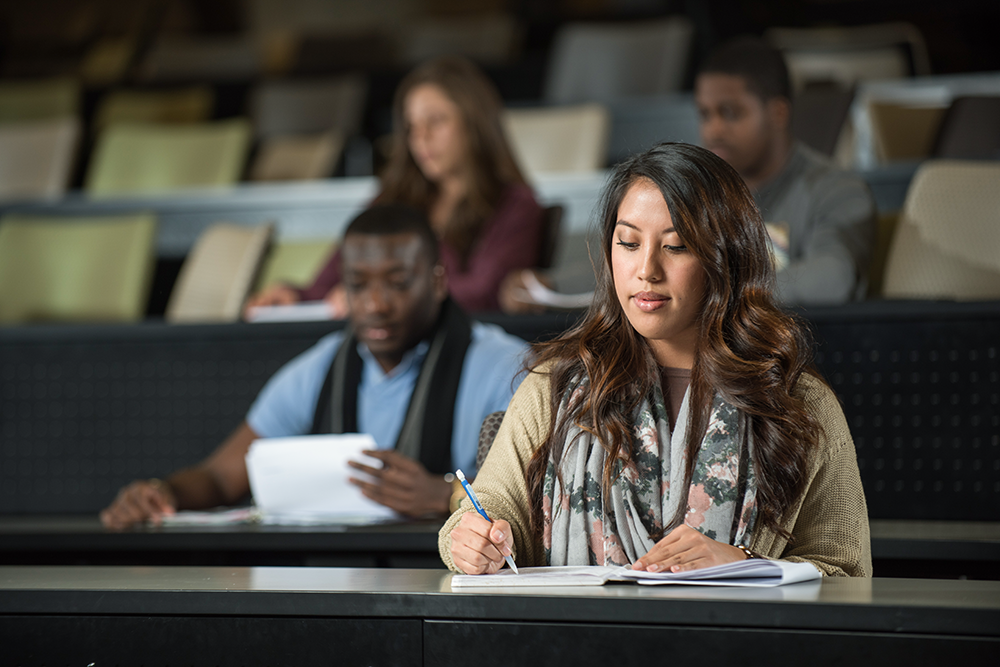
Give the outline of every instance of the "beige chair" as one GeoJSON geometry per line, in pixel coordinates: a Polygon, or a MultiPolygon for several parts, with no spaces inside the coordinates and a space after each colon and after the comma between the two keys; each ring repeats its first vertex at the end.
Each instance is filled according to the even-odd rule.
{"type": "Polygon", "coordinates": [[[265,260],[254,291],[260,291],[275,284],[284,284],[300,286],[309,285],[323,267],[336,248],[336,241],[327,239],[275,242],[271,247],[265,260]]]}
{"type": "Polygon", "coordinates": [[[274,231],[272,223],[251,227],[228,223],[216,223],[202,233],[184,261],[166,308],[165,317],[171,323],[223,322],[238,320],[244,303],[257,276],[274,231]]]}
{"type": "Polygon", "coordinates": [[[59,119],[0,124],[0,200],[56,198],[62,195],[66,190],[74,163],[80,133],[79,122],[72,116],[59,119]]]}
{"type": "Polygon", "coordinates": [[[156,193],[176,189],[233,185],[241,177],[250,140],[250,123],[243,118],[202,124],[180,125],[142,124],[118,124],[110,126],[101,133],[87,173],[85,188],[92,196],[107,196],[156,193]]]}
{"type": "Polygon", "coordinates": [[[71,78],[57,78],[34,81],[7,81],[0,83],[0,123],[61,118],[76,116],[79,111],[79,84],[71,78]]]}
{"type": "Polygon", "coordinates": [[[766,31],[764,37],[784,53],[794,88],[801,91],[810,82],[837,83],[848,89],[860,80],[900,78],[913,75],[924,76],[931,74],[927,47],[920,30],[912,24],[903,21],[847,27],[797,28],[776,27],[766,31]]]}
{"type": "Polygon", "coordinates": [[[1000,164],[994,162],[930,161],[919,169],[909,187],[901,218],[892,240],[883,283],[883,294],[886,298],[982,300],[1000,298],[1000,164]]]}
{"type": "Polygon", "coordinates": [[[110,125],[120,123],[195,123],[207,121],[211,116],[215,100],[213,90],[205,85],[171,90],[121,90],[110,92],[101,99],[94,116],[93,128],[96,132],[110,125]]]}
{"type": "Polygon", "coordinates": [[[331,176],[344,147],[344,137],[338,132],[332,131],[310,136],[292,136],[274,137],[263,140],[253,161],[250,172],[250,179],[256,181],[276,181],[321,179],[331,176]]]}
{"type": "Polygon", "coordinates": [[[596,170],[604,167],[611,125],[610,114],[604,106],[597,104],[509,109],[504,112],[505,129],[519,164],[529,175],[541,172],[583,172],[596,170]]]}
{"type": "Polygon", "coordinates": [[[943,119],[948,107],[941,105],[930,105],[908,104],[872,100],[868,105],[868,114],[871,121],[873,142],[876,155],[881,162],[922,160],[930,156],[943,119]]]}
{"type": "Polygon", "coordinates": [[[10,324],[43,321],[78,322],[133,322],[143,319],[148,298],[154,264],[155,218],[152,214],[101,217],[59,218],[11,214],[0,220],[0,323],[10,324]]]}

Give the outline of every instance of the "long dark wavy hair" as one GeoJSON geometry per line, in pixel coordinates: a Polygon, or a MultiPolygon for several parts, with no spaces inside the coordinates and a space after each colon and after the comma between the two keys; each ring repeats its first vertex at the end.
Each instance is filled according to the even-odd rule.
{"type": "MultiPolygon", "coordinates": [[[[747,418],[754,442],[752,461],[757,481],[757,520],[789,539],[790,535],[780,525],[785,513],[805,490],[808,454],[820,438],[820,426],[793,391],[800,374],[813,371],[811,341],[803,324],[777,307],[772,296],[774,273],[763,221],[743,180],[725,161],[705,149],[683,143],[663,143],[616,166],[605,189],[599,211],[601,253],[596,292],[590,309],[578,324],[554,340],[534,345],[530,366],[549,365],[552,421],[546,441],[534,454],[526,471],[531,507],[532,529],[539,535],[543,529],[542,496],[547,464],[551,457],[558,471],[569,427],[574,424],[597,439],[607,452],[602,482],[605,498],[619,468],[616,461],[628,464],[631,455],[635,410],[661,376],[648,342],[631,326],[617,297],[612,273],[611,252],[619,207],[631,185],[646,179],[660,189],[676,232],[704,269],[706,287],[698,321],[699,337],[691,372],[685,493],[690,484],[697,452],[707,429],[713,395],[718,394],[747,418]],[[590,386],[566,410],[564,419],[557,419],[558,409],[570,384],[585,376],[590,386]]],[[[688,503],[682,502],[666,529],[681,524],[688,503]]]]}
{"type": "Polygon", "coordinates": [[[405,77],[396,90],[393,108],[393,130],[391,154],[381,177],[381,190],[377,203],[403,203],[426,211],[430,210],[439,193],[437,184],[426,178],[411,155],[408,145],[408,130],[404,115],[404,105],[409,92],[421,85],[430,84],[438,87],[459,109],[466,134],[468,154],[468,191],[442,232],[442,240],[456,250],[464,263],[480,234],[483,225],[495,210],[505,186],[526,183],[505,136],[501,120],[502,105],[500,96],[493,84],[477,66],[467,59],[455,56],[446,56],[429,61],[416,68],[405,77]]]}

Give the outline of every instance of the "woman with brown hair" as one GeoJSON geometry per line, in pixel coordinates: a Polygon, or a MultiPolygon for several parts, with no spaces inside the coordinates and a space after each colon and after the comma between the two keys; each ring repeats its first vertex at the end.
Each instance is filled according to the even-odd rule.
{"type": "MultiPolygon", "coordinates": [[[[501,125],[502,102],[494,86],[474,64],[460,57],[443,57],[424,64],[405,77],[396,91],[393,110],[394,129],[390,159],[381,177],[381,190],[374,202],[408,204],[426,212],[441,242],[441,258],[449,280],[451,296],[468,311],[498,310],[497,294],[500,283],[511,270],[535,266],[539,257],[543,214],[514,159],[501,125]]],[[[334,254],[311,286],[303,290],[281,285],[269,289],[249,301],[248,307],[328,298],[335,305],[340,303],[340,252],[334,254]]]]}
{"type": "Polygon", "coordinates": [[[608,183],[601,209],[601,263],[594,302],[582,322],[553,341],[535,346],[532,368],[514,397],[474,486],[492,524],[464,505],[444,524],[438,544],[447,566],[471,574],[496,572],[511,551],[519,565],[626,565],[650,571],[683,571],[754,557],[810,562],[826,575],[870,576],[871,562],[867,512],[851,436],[836,396],[812,368],[810,342],[799,322],[776,307],[772,294],[774,271],[761,218],[741,177],[710,151],[684,144],[663,144],[619,164],[608,183]]]}

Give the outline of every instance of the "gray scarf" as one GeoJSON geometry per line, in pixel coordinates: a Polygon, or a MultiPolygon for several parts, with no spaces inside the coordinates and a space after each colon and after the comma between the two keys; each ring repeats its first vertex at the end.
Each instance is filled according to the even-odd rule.
{"type": "MultiPolygon", "coordinates": [[[[685,394],[674,430],[671,434],[662,388],[657,384],[636,410],[630,463],[616,462],[616,477],[606,504],[601,486],[607,450],[593,436],[574,425],[569,426],[561,463],[561,482],[551,458],[545,475],[543,505],[545,558],[549,565],[628,565],[647,553],[673,526],[665,525],[675,514],[680,503],[688,503],[684,523],[717,541],[748,546],[756,513],[755,495],[756,487],[750,456],[752,438],[743,415],[719,397],[713,400],[709,425],[697,454],[697,461],[688,490],[683,490],[690,391],[685,394]]],[[[565,393],[556,418],[561,420],[582,391],[590,390],[586,380],[573,383],[565,393]]]]}

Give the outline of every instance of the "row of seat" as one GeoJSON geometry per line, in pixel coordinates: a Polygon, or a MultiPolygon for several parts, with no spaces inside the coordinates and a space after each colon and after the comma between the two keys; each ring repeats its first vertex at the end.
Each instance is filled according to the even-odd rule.
{"type": "MultiPolygon", "coordinates": [[[[109,218],[45,218],[38,215],[11,213],[0,219],[0,323],[43,321],[139,321],[145,315],[154,260],[155,217],[150,213],[109,218]]],[[[934,161],[926,163],[913,179],[901,215],[884,217],[871,275],[872,296],[895,299],[1000,299],[1000,162],[934,161]]],[[[218,223],[202,233],[186,258],[166,306],[166,318],[172,322],[237,320],[248,292],[279,281],[302,284],[309,281],[333,248],[334,240],[275,243],[272,226],[218,223]]],[[[557,245],[575,243],[575,238],[559,238],[559,207],[550,207],[552,224],[544,265],[550,265],[557,245]]],[[[586,243],[580,243],[580,264],[587,259],[586,243]]]]}

